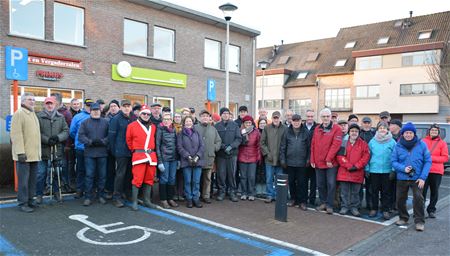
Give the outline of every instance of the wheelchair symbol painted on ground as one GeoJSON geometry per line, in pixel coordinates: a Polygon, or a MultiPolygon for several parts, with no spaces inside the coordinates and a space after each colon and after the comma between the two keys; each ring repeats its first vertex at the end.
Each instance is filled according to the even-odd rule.
{"type": "MultiPolygon", "coordinates": [[[[101,225],[98,225],[92,222],[87,220],[89,216],[81,214],[70,215],[68,219],[76,220],[88,226],[78,231],[76,235],[81,241],[92,244],[99,245],[127,245],[141,242],[149,238],[152,232],[157,233],[164,235],[171,235],[176,232],[171,230],[165,231],[157,230],[145,227],[135,225],[122,227],[114,229],[106,229],[108,228],[124,224],[123,222],[119,222],[101,225]],[[110,234],[124,231],[137,230],[142,231],[143,234],[137,239],[121,242],[106,241],[106,242],[92,240],[85,235],[88,230],[95,230],[101,233],[106,234],[110,234]]],[[[104,236],[99,236],[100,240],[104,236]]]]}

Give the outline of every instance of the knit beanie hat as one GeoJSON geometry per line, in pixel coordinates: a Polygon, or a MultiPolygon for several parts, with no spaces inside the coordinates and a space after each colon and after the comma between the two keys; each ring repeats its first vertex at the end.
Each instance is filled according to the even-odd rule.
{"type": "Polygon", "coordinates": [[[403,126],[401,130],[401,133],[403,136],[404,132],[409,131],[413,132],[416,136],[416,128],[413,123],[409,122],[404,125],[403,126]]]}
{"type": "Polygon", "coordinates": [[[434,123],[433,123],[428,130],[428,136],[429,134],[431,129],[436,128],[438,131],[438,135],[440,135],[440,128],[438,124],[434,123]]]}
{"type": "Polygon", "coordinates": [[[108,106],[110,106],[112,104],[117,104],[115,105],[120,106],[119,101],[115,99],[111,100],[108,106]]]}
{"type": "Polygon", "coordinates": [[[242,120],[242,122],[250,121],[253,122],[253,118],[249,115],[246,115],[242,120]]]}
{"type": "Polygon", "coordinates": [[[223,107],[220,109],[220,115],[221,115],[225,112],[231,113],[230,112],[229,108],[223,107]]]}

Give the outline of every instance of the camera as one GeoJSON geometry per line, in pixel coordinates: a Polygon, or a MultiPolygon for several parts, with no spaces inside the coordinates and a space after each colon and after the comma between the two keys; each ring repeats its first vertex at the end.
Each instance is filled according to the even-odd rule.
{"type": "Polygon", "coordinates": [[[414,176],[416,171],[415,170],[414,168],[411,168],[409,174],[408,172],[409,177],[413,177],[414,176]]]}

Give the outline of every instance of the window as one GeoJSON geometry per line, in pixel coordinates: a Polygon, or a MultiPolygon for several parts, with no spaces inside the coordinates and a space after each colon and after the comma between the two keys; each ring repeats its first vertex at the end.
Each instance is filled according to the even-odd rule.
{"type": "Polygon", "coordinates": [[[147,97],[146,95],[128,94],[123,94],[123,98],[129,100],[130,100],[131,104],[134,105],[136,103],[142,104],[146,104],[147,102],[147,97]]]}
{"type": "Polygon", "coordinates": [[[437,85],[433,83],[425,83],[421,84],[401,84],[400,87],[400,94],[401,96],[414,95],[436,95],[437,93],[437,85]]]}
{"type": "Polygon", "coordinates": [[[300,72],[299,74],[298,72],[297,79],[305,79],[307,77],[308,73],[309,72],[300,72]]]}
{"type": "Polygon", "coordinates": [[[174,59],[174,44],[175,32],[172,30],[154,26],[154,52],[153,57],[160,59],[173,61],[174,59]]]}
{"type": "Polygon", "coordinates": [[[319,52],[312,52],[311,54],[310,52],[306,60],[308,63],[309,61],[313,62],[317,60],[320,54],[319,52]]]}
{"type": "Polygon", "coordinates": [[[329,89],[325,90],[325,105],[330,108],[335,109],[350,109],[350,88],[344,88],[340,89],[329,89]]]}
{"type": "MultiPolygon", "coordinates": [[[[277,100],[264,100],[264,108],[269,109],[282,109],[283,104],[283,100],[279,99],[277,100]]],[[[262,100],[258,100],[258,108],[262,108],[262,100]]]]}
{"type": "Polygon", "coordinates": [[[345,59],[340,59],[336,61],[335,66],[336,67],[341,67],[345,66],[347,60],[345,59]]]}
{"type": "Polygon", "coordinates": [[[344,48],[354,48],[356,44],[356,41],[350,41],[352,42],[347,42],[344,48]]]}
{"type": "Polygon", "coordinates": [[[422,65],[437,64],[437,55],[438,57],[437,51],[433,50],[428,50],[430,51],[424,51],[407,53],[403,53],[402,56],[402,66],[415,66],[422,65]]]}
{"type": "Polygon", "coordinates": [[[257,87],[261,87],[262,82],[264,86],[264,87],[273,86],[283,86],[284,84],[284,78],[281,76],[265,76],[264,78],[264,82],[262,76],[260,76],[259,83],[257,83],[257,87]]]}
{"type": "Polygon", "coordinates": [[[292,109],[294,113],[300,114],[303,118],[306,114],[306,110],[311,109],[312,105],[312,100],[310,99],[292,99],[294,100],[289,100],[289,109],[292,109]]]}
{"type": "Polygon", "coordinates": [[[356,97],[359,98],[378,98],[380,93],[380,86],[378,85],[368,85],[364,86],[356,86],[356,97]]]}
{"type": "Polygon", "coordinates": [[[235,72],[239,73],[240,71],[240,47],[232,45],[229,45],[229,71],[231,72],[235,72]]]}
{"type": "Polygon", "coordinates": [[[148,25],[145,23],[135,21],[126,19],[124,19],[124,53],[134,54],[136,55],[147,56],[147,47],[148,29],[148,25]]]}
{"type": "Polygon", "coordinates": [[[388,37],[382,37],[378,39],[377,44],[387,44],[390,38],[388,37]]]}
{"type": "Polygon", "coordinates": [[[45,13],[45,0],[10,0],[10,33],[13,34],[30,37],[41,39],[45,39],[45,33],[44,35],[45,27],[44,19],[45,13]]]}
{"type": "Polygon", "coordinates": [[[205,39],[205,48],[204,63],[205,67],[217,69],[220,69],[221,65],[221,43],[217,41],[208,39],[205,39]]]}
{"type": "Polygon", "coordinates": [[[429,31],[425,31],[419,32],[418,39],[427,39],[431,38],[432,32],[432,30],[427,30],[429,31]]]}
{"type": "Polygon", "coordinates": [[[358,58],[357,61],[357,70],[376,69],[381,68],[382,66],[382,57],[380,56],[374,56],[370,57],[366,57],[358,58]]]}
{"type": "Polygon", "coordinates": [[[84,45],[84,9],[54,2],[54,40],[60,42],[71,44],[80,45],[84,45]]]}

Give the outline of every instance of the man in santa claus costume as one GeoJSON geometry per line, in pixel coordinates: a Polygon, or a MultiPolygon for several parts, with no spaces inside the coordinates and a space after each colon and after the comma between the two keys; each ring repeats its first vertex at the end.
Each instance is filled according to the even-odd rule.
{"type": "Polygon", "coordinates": [[[150,109],[147,105],[143,105],[139,113],[138,119],[128,125],[126,133],[126,140],[128,147],[132,152],[132,172],[133,176],[132,183],[132,210],[138,210],[137,198],[138,198],[139,189],[143,186],[144,205],[150,208],[156,208],[156,205],[151,203],[151,193],[155,175],[157,163],[157,157],[155,149],[156,141],[155,137],[156,133],[156,127],[150,120],[151,113],[150,109]]]}

